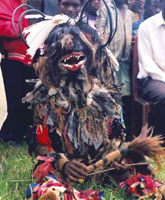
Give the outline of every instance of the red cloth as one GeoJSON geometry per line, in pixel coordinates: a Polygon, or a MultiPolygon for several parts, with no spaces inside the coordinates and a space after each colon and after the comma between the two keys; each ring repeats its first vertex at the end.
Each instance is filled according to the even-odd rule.
{"type": "Polygon", "coordinates": [[[42,125],[37,125],[36,133],[37,135],[37,139],[38,143],[40,143],[44,145],[48,146],[48,150],[50,153],[51,149],[51,140],[49,139],[48,132],[48,128],[46,124],[42,125]]]}
{"type": "Polygon", "coordinates": [[[38,165],[33,174],[33,176],[37,178],[39,180],[43,180],[43,179],[46,175],[53,174],[54,174],[54,168],[52,167],[52,163],[54,160],[55,159],[51,157],[49,158],[45,156],[38,156],[37,159],[38,160],[44,161],[42,164],[38,165]]]}
{"type": "MultiPolygon", "coordinates": [[[[21,6],[21,0],[1,0],[0,5],[0,37],[3,37],[3,44],[5,49],[8,53],[8,59],[11,60],[17,60],[27,65],[31,65],[32,63],[32,59],[30,59],[30,56],[26,54],[27,47],[26,46],[22,41],[21,38],[16,35],[12,26],[12,14],[16,7],[17,8],[20,4],[21,6]]],[[[19,34],[19,30],[18,25],[20,15],[25,11],[25,8],[23,7],[17,11],[15,17],[14,23],[17,31],[19,34]]],[[[28,20],[23,18],[21,25],[22,25],[22,30],[26,27],[30,26],[28,20]]]]}
{"type": "Polygon", "coordinates": [[[149,175],[143,175],[139,173],[137,175],[133,177],[126,181],[126,184],[129,186],[127,191],[127,195],[129,196],[133,193],[135,193],[136,196],[140,196],[141,194],[138,193],[137,188],[136,186],[132,187],[135,183],[142,183],[144,184],[144,188],[142,188],[144,195],[149,194],[150,192],[154,193],[155,191],[155,187],[159,187],[161,184],[159,185],[157,181],[153,180],[151,176],[149,175]]]}

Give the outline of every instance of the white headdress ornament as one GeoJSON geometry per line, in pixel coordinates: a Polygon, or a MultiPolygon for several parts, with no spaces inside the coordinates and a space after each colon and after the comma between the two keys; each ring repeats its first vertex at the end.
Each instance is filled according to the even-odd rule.
{"type": "Polygon", "coordinates": [[[71,21],[69,22],[73,25],[75,24],[75,20],[70,18],[66,15],[62,15],[58,14],[51,18],[51,19],[40,22],[33,25],[27,28],[23,31],[23,33],[26,37],[27,34],[26,41],[30,48],[27,51],[28,54],[32,57],[35,55],[36,51],[44,42],[53,28],[57,25],[62,23],[66,23],[69,19],[71,21]]]}
{"type": "Polygon", "coordinates": [[[114,67],[117,72],[119,69],[119,63],[115,56],[113,55],[109,48],[106,47],[107,54],[109,58],[111,63],[114,67]]]}

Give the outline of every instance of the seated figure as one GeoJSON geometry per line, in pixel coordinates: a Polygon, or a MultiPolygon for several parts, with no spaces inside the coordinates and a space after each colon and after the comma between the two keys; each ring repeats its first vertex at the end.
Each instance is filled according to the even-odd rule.
{"type": "MultiPolygon", "coordinates": [[[[161,5],[162,11],[155,15],[149,18],[142,23],[141,24],[138,33],[138,44],[139,66],[139,72],[137,77],[140,81],[139,88],[139,93],[142,98],[148,101],[151,105],[151,112],[150,123],[154,128],[154,135],[161,134],[165,140],[165,132],[164,119],[165,113],[164,108],[165,108],[164,104],[165,100],[165,61],[164,57],[165,53],[165,42],[164,38],[165,30],[165,1],[161,0],[159,1],[163,4],[161,5]]],[[[165,141],[164,144],[165,146],[165,141]]]]}
{"type": "Polygon", "coordinates": [[[28,93],[24,101],[30,102],[34,110],[34,124],[31,131],[35,137],[30,136],[31,140],[36,141],[36,146],[30,144],[37,155],[46,155],[52,153],[58,152],[56,167],[58,168],[58,172],[65,171],[66,177],[71,181],[75,181],[86,176],[86,165],[90,165],[94,160],[102,158],[103,153],[107,147],[111,150],[116,150],[121,143],[124,136],[124,129],[120,123],[120,114],[118,110],[120,102],[120,90],[118,87],[115,70],[119,66],[113,64],[113,60],[111,59],[109,50],[105,48],[101,48],[100,40],[97,32],[88,25],[82,22],[72,25],[73,20],[57,25],[50,33],[43,46],[40,50],[40,56],[37,63],[34,64],[40,79],[32,93],[28,93]],[[74,175],[74,172],[64,170],[64,164],[66,170],[69,163],[68,160],[77,159],[73,163],[75,171],[78,170],[78,174],[74,175]],[[111,144],[115,137],[117,141],[111,144]]]}
{"type": "MultiPolygon", "coordinates": [[[[29,127],[27,136],[30,153],[34,152],[38,162],[34,170],[34,175],[39,181],[43,181],[44,177],[49,174],[53,174],[59,179],[69,183],[84,180],[89,180],[90,174],[95,168],[100,169],[106,169],[113,165],[121,170],[115,169],[109,173],[118,183],[133,177],[135,171],[130,168],[125,167],[125,164],[145,160],[143,154],[160,160],[163,153],[163,149],[160,145],[161,142],[159,137],[153,138],[147,138],[145,133],[130,144],[123,144],[125,135],[122,120],[120,108],[120,91],[116,76],[116,70],[118,70],[118,64],[108,49],[102,44],[97,32],[93,29],[80,18],[77,22],[64,15],[58,15],[49,20],[41,22],[26,30],[23,34],[27,34],[26,40],[29,47],[28,52],[34,59],[34,66],[39,76],[39,79],[35,86],[34,90],[26,95],[24,99],[25,102],[31,103],[31,107],[34,111],[34,121],[33,125],[29,127]],[[154,155],[159,151],[158,158],[154,155]]],[[[95,182],[100,183],[110,183],[109,177],[102,173],[94,177],[95,182]]],[[[137,172],[147,175],[151,175],[151,171],[147,165],[138,168],[137,172]]]]}

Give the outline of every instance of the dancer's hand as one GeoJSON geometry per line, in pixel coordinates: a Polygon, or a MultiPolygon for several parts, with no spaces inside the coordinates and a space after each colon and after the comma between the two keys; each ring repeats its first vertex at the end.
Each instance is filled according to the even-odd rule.
{"type": "Polygon", "coordinates": [[[120,163],[116,161],[112,161],[112,166],[118,170],[126,170],[127,169],[126,164],[126,163],[122,161],[121,163],[120,163]]]}
{"type": "Polygon", "coordinates": [[[64,167],[64,170],[63,168],[65,175],[68,177],[65,177],[68,183],[69,182],[76,182],[80,180],[78,179],[85,179],[85,178],[88,174],[87,166],[77,161],[73,160],[68,162],[67,162],[64,167]]]}

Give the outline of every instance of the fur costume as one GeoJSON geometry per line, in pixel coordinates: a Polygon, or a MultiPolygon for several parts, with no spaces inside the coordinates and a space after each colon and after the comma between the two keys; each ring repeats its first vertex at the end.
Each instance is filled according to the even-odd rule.
{"type": "MultiPolygon", "coordinates": [[[[155,154],[160,150],[160,159],[163,151],[160,146],[160,138],[151,139],[145,140],[150,144],[147,146],[144,138],[139,138],[125,149],[121,151],[118,150],[124,138],[124,129],[121,122],[120,103],[120,89],[116,77],[116,72],[118,65],[108,49],[101,45],[100,39],[96,31],[92,29],[89,25],[81,21],[76,22],[64,16],[59,15],[47,22],[40,22],[40,27],[38,24],[25,31],[27,43],[30,47],[28,53],[38,61],[34,64],[40,80],[36,84],[34,90],[24,98],[24,102],[28,102],[34,110],[34,124],[29,129],[28,139],[30,154],[33,150],[39,161],[34,172],[35,177],[42,182],[47,174],[54,174],[61,179],[65,179],[63,171],[64,165],[70,160],[75,159],[87,165],[91,165],[93,170],[95,167],[94,163],[99,160],[108,153],[114,151],[114,159],[134,150],[134,145],[136,151],[141,147],[140,155],[144,149],[144,154],[155,158],[155,154]],[[155,150],[151,151],[151,144],[155,144],[155,150]],[[49,30],[48,33],[43,29],[49,30]]],[[[115,172],[109,174],[113,177],[121,180],[124,173],[123,171],[118,173],[115,169],[115,172]]],[[[102,181],[108,183],[107,177],[103,177],[103,181],[98,175],[97,177],[100,184],[102,181]]],[[[146,174],[150,174],[150,170],[147,167],[143,170],[146,174]]],[[[101,163],[106,164],[108,158],[101,160],[101,163]]],[[[145,159],[143,154],[139,159],[145,159]]],[[[108,167],[108,164],[100,168],[108,167]]],[[[139,162],[138,158],[134,158],[139,162]]]]}
{"type": "Polygon", "coordinates": [[[33,108],[35,107],[35,114],[34,118],[36,125],[37,140],[47,145],[48,147],[47,151],[50,150],[50,146],[52,145],[54,149],[60,148],[61,152],[66,152],[71,156],[80,154],[80,157],[86,155],[90,148],[96,151],[104,144],[109,142],[109,136],[111,133],[114,119],[119,118],[118,107],[119,109],[120,91],[117,83],[115,66],[111,64],[111,58],[107,49],[101,49],[101,44],[97,32],[84,23],[78,23],[76,25],[71,25],[69,21],[68,22],[57,25],[55,27],[50,33],[44,44],[44,50],[43,54],[39,59],[36,65],[36,69],[39,75],[41,81],[36,84],[34,91],[28,94],[24,100],[31,103],[33,108]],[[53,137],[59,138],[59,143],[58,147],[50,141],[54,138],[53,137]],[[49,132],[47,136],[47,131],[49,132]]]}

